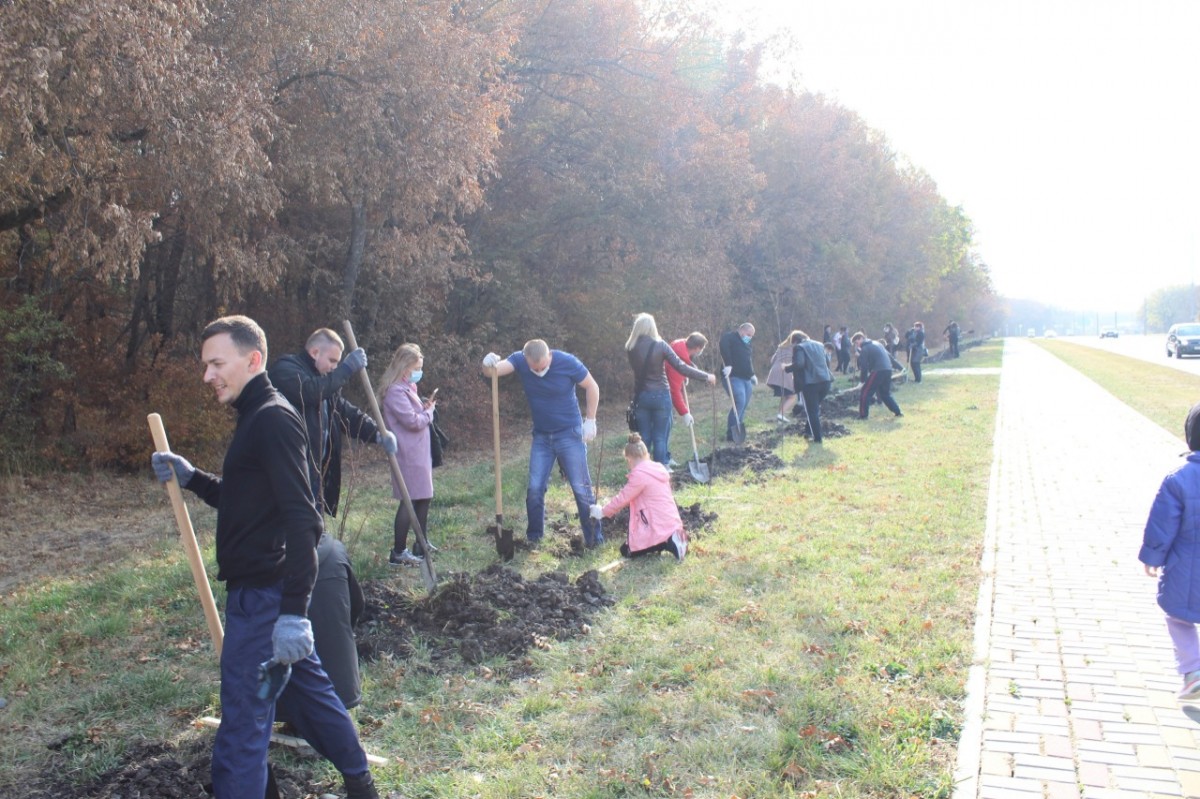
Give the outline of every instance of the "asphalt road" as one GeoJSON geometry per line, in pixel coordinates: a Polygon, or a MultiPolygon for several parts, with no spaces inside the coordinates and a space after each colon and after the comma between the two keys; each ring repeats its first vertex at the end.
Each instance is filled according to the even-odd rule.
{"type": "Polygon", "coordinates": [[[1170,367],[1194,374],[1200,374],[1200,357],[1190,356],[1180,359],[1166,357],[1166,333],[1146,335],[1122,335],[1116,339],[1102,339],[1097,336],[1061,336],[1061,340],[1081,344],[1170,367]]]}

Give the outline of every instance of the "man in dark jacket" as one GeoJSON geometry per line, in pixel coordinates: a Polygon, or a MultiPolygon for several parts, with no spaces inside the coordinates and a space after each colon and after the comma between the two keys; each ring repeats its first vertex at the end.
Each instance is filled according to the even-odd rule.
{"type": "Polygon", "coordinates": [[[860,350],[861,381],[863,385],[860,396],[859,419],[867,419],[871,398],[877,395],[882,403],[898,417],[904,416],[891,393],[892,369],[899,366],[889,354],[883,344],[866,338],[862,332],[856,332],[851,339],[853,345],[860,350]]]}
{"type": "Polygon", "coordinates": [[[336,516],[340,493],[342,437],[345,433],[367,443],[381,443],[390,454],[396,451],[395,437],[388,431],[381,431],[369,416],[341,396],[341,390],[355,373],[366,367],[366,353],[359,347],[342,359],[344,342],[333,330],[322,328],[311,334],[305,346],[305,352],[283,356],[271,366],[268,373],[272,383],[302,416],[307,434],[310,481],[319,509],[331,516],[336,516]]]}
{"type": "Polygon", "coordinates": [[[914,334],[909,359],[909,364],[913,373],[913,380],[916,384],[922,382],[922,363],[925,356],[926,344],[926,338],[923,323],[917,320],[912,329],[914,334]]]}
{"type": "Polygon", "coordinates": [[[724,332],[719,341],[719,349],[723,363],[723,373],[732,392],[733,407],[728,413],[726,440],[732,441],[734,428],[744,424],[746,410],[753,388],[758,382],[753,368],[751,342],[755,334],[755,329],[752,323],[744,322],[737,329],[724,332]]]}
{"type": "Polygon", "coordinates": [[[344,775],[348,799],[379,799],[356,728],[314,652],[313,633],[307,613],[317,570],[316,545],[323,531],[323,517],[317,509],[309,483],[304,427],[296,411],[272,385],[264,370],[268,347],[262,329],[247,316],[227,316],[210,323],[201,335],[205,382],[215,390],[217,400],[236,409],[238,421],[219,476],[195,468],[184,458],[171,452],[154,452],[151,463],[160,482],[175,479],[217,510],[216,533],[217,577],[227,585],[226,620],[220,664],[222,720],[213,746],[212,777],[216,799],[266,796],[269,777],[267,754],[277,697],[260,691],[260,664],[274,663],[290,666],[290,674],[278,698],[293,709],[292,720],[300,734],[344,775]]]}

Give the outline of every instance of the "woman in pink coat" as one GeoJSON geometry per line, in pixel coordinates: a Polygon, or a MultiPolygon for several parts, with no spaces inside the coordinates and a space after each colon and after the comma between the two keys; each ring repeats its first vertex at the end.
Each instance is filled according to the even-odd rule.
{"type": "MultiPolygon", "coordinates": [[[[417,344],[405,343],[397,349],[383,377],[379,400],[385,425],[395,435],[398,447],[396,457],[420,527],[428,535],[427,519],[433,493],[430,429],[435,405],[434,399],[422,400],[416,388],[423,374],[423,356],[417,344]]],[[[424,553],[413,553],[407,546],[408,533],[412,523],[405,503],[400,502],[394,521],[394,545],[389,557],[390,565],[415,565],[420,563],[424,553]]],[[[393,475],[393,497],[402,500],[403,495],[393,475]]]]}
{"type": "Polygon", "coordinates": [[[631,433],[624,451],[625,458],[630,469],[626,486],[603,507],[598,504],[591,506],[591,517],[597,519],[613,516],[622,508],[628,505],[630,518],[627,542],[620,547],[622,556],[635,557],[655,552],[669,552],[682,562],[687,551],[687,536],[670,486],[670,473],[665,466],[652,460],[646,446],[638,433],[631,433]]]}

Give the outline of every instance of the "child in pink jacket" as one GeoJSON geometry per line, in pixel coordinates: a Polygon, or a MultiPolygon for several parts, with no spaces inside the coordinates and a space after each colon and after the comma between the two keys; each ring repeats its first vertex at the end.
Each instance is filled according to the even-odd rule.
{"type": "Polygon", "coordinates": [[[623,489],[604,506],[597,504],[591,506],[591,517],[595,519],[614,516],[620,509],[628,505],[630,517],[627,543],[621,545],[621,554],[626,557],[635,557],[655,552],[669,552],[682,562],[687,551],[687,536],[670,486],[670,474],[666,467],[652,460],[646,446],[638,433],[631,433],[624,451],[625,458],[630,469],[627,482],[623,489]]]}

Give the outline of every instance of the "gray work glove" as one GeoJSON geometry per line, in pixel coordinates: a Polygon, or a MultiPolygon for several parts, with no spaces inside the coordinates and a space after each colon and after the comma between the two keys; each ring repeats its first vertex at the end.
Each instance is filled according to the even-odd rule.
{"type": "Polygon", "coordinates": [[[485,370],[496,368],[500,360],[500,356],[493,352],[488,352],[483,359],[482,365],[485,370]]]}
{"type": "Polygon", "coordinates": [[[398,446],[396,437],[392,432],[385,430],[380,430],[377,436],[377,441],[385,450],[390,455],[396,455],[398,450],[398,446]]]}
{"type": "Polygon", "coordinates": [[[723,376],[727,378],[731,375],[732,370],[732,366],[723,366],[722,372],[723,376]]]}
{"type": "Polygon", "coordinates": [[[177,479],[180,487],[185,487],[195,473],[195,468],[184,458],[172,452],[154,452],[152,456],[152,467],[158,480],[163,483],[169,482],[174,474],[177,479]]]}
{"type": "Polygon", "coordinates": [[[314,640],[310,621],[306,617],[285,614],[278,617],[272,633],[273,659],[280,664],[291,664],[305,658],[314,651],[314,640]]]}
{"type": "Polygon", "coordinates": [[[343,362],[352,374],[364,369],[367,365],[367,356],[364,350],[360,347],[353,350],[343,358],[343,362]]]}

